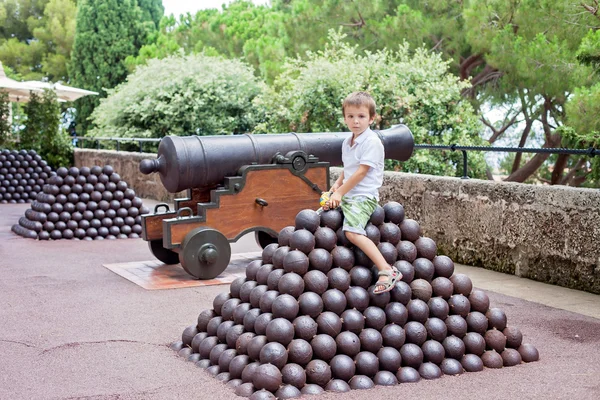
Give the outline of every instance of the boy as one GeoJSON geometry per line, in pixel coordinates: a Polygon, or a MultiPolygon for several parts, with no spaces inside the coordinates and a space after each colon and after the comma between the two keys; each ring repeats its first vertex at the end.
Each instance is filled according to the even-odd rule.
{"type": "Polygon", "coordinates": [[[379,294],[392,290],[395,284],[402,276],[398,270],[388,264],[377,247],[366,235],[365,228],[378,203],[379,197],[379,190],[383,181],[384,159],[384,147],[379,137],[368,127],[373,123],[376,113],[374,100],[367,92],[354,92],[343,101],[343,109],[344,121],[353,135],[345,140],[342,145],[343,172],[331,188],[332,193],[324,209],[335,208],[341,205],[344,216],[343,230],[349,241],[361,249],[374,263],[378,270],[379,279],[375,286],[374,293],[379,294]]]}

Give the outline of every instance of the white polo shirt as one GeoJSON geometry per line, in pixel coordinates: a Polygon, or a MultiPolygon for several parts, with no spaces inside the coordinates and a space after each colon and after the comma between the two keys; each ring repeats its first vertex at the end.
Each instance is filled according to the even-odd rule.
{"type": "Polygon", "coordinates": [[[350,197],[360,195],[370,197],[379,200],[379,189],[382,185],[383,181],[384,161],[385,156],[384,147],[378,135],[369,128],[356,138],[352,147],[349,145],[352,139],[352,135],[345,139],[342,145],[342,157],[344,176],[344,183],[357,171],[360,165],[367,165],[370,167],[365,177],[353,188],[345,195],[350,197]]]}

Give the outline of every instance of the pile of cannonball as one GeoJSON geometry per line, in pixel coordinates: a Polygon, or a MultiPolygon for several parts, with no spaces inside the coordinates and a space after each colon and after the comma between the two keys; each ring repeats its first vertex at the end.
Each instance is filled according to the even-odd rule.
{"type": "Polygon", "coordinates": [[[44,186],[23,217],[11,228],[14,232],[24,237],[43,240],[74,239],[91,240],[137,238],[142,233],[141,215],[150,211],[143,205],[142,201],[109,164],[104,166],[59,168],[44,186]]]}
{"type": "Polygon", "coordinates": [[[230,290],[217,296],[213,302],[213,308],[200,312],[197,322],[183,330],[182,339],[170,345],[178,354],[227,384],[238,395],[256,399],[291,398],[328,391],[337,392],[430,379],[493,368],[500,368],[537,360],[538,352],[532,345],[523,343],[520,330],[507,324],[507,316],[500,308],[491,308],[487,293],[473,289],[471,280],[465,274],[454,274],[454,263],[449,257],[438,255],[435,241],[422,235],[420,225],[414,220],[405,218],[402,204],[390,202],[374,211],[366,231],[388,262],[402,272],[403,277],[389,293],[373,295],[377,271],[368,257],[348,242],[341,229],[343,218],[341,211],[333,210],[319,214],[311,210],[303,210],[296,217],[294,226],[283,228],[278,237],[278,242],[264,247],[262,259],[249,263],[245,275],[231,283],[230,290]]]}
{"type": "Polygon", "coordinates": [[[42,189],[48,178],[54,174],[52,170],[45,161],[33,150],[28,151],[24,150],[19,151],[4,149],[0,151],[0,203],[28,203],[32,201],[42,189]]]}

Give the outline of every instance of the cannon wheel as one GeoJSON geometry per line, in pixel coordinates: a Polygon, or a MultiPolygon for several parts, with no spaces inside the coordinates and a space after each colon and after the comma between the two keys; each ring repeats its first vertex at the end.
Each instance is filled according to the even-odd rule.
{"type": "Polygon", "coordinates": [[[163,239],[153,240],[148,242],[149,249],[156,258],[162,262],[168,265],[179,264],[179,257],[177,253],[169,249],[163,248],[163,239]]]}
{"type": "Polygon", "coordinates": [[[179,260],[182,266],[187,273],[199,279],[213,279],[222,273],[228,265],[231,257],[231,250],[229,242],[225,236],[217,230],[205,227],[199,227],[188,232],[181,244],[181,250],[179,254],[179,260]]]}
{"type": "Polygon", "coordinates": [[[255,239],[258,245],[263,249],[270,244],[279,242],[278,241],[278,237],[274,237],[267,233],[263,231],[256,231],[255,234],[255,239]]]}

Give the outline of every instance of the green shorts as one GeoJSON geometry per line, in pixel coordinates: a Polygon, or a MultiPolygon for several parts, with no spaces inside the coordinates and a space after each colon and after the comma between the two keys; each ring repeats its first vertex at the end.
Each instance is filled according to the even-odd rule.
{"type": "Polygon", "coordinates": [[[377,199],[364,196],[355,196],[351,197],[343,196],[340,207],[341,206],[344,216],[343,231],[357,233],[366,236],[365,228],[369,221],[372,214],[375,210],[378,204],[377,199]]]}

